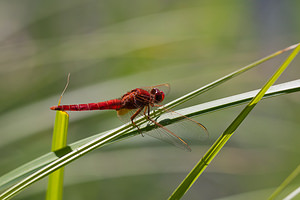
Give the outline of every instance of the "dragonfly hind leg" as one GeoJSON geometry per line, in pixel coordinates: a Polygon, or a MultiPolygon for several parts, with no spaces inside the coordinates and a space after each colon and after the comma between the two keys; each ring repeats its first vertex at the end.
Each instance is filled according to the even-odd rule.
{"type": "Polygon", "coordinates": [[[181,138],[165,127],[153,119],[149,116],[150,114],[150,108],[151,107],[147,106],[148,110],[147,115],[146,113],[147,109],[145,109],[144,114],[149,121],[150,121],[158,127],[163,129],[164,130],[169,134],[178,140],[180,145],[183,145],[184,149],[189,150],[187,151],[191,151],[191,149],[187,143],[181,138]]]}

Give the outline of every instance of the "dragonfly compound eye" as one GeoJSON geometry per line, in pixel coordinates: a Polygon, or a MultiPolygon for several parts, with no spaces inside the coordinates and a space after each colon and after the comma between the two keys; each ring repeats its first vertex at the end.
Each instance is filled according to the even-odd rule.
{"type": "Polygon", "coordinates": [[[149,92],[153,95],[154,95],[158,93],[160,91],[156,88],[154,88],[149,92]]]}
{"type": "Polygon", "coordinates": [[[155,95],[155,102],[158,103],[163,101],[165,96],[163,92],[162,91],[158,91],[155,95]]]}

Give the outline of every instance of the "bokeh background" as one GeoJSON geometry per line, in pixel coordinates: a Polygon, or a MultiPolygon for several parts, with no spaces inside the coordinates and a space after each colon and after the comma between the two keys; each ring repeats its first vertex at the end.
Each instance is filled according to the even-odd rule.
{"type": "MultiPolygon", "coordinates": [[[[0,5],[0,157],[0,176],[17,167],[48,152],[51,148],[52,130],[55,114],[49,107],[56,104],[66,82],[67,73],[71,73],[70,85],[63,97],[62,104],[96,102],[118,97],[127,91],[136,87],[170,83],[171,91],[166,100],[168,102],[275,51],[299,42],[300,28],[300,2],[296,0],[212,1],[179,0],[126,1],[88,0],[84,1],[34,0],[1,0],[0,5]]],[[[97,150],[66,166],[64,199],[78,200],[83,199],[166,199],[183,179],[214,141],[231,122],[244,106],[240,106],[194,118],[206,126],[210,133],[210,137],[191,146],[193,151],[189,153],[149,137],[135,137],[97,150]]],[[[182,199],[200,199],[239,198],[248,199],[267,197],[299,163],[300,138],[299,97],[298,93],[265,100],[256,107],[223,150],[182,199]]],[[[263,85],[288,54],[286,53],[245,74],[186,103],[180,107],[185,107],[259,88],[263,85]]],[[[122,124],[114,111],[70,113],[68,144],[118,126],[122,124]]],[[[46,179],[21,192],[15,199],[43,199],[45,195],[46,179]]],[[[277,83],[300,78],[299,55],[277,83]]],[[[286,194],[299,186],[300,181],[298,177],[285,192],[286,194]]]]}

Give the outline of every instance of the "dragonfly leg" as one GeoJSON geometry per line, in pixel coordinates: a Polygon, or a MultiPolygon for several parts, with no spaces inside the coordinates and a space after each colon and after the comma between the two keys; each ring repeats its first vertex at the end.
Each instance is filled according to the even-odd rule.
{"type": "Polygon", "coordinates": [[[133,121],[136,117],[143,109],[143,107],[139,108],[130,118],[130,119],[134,127],[138,128],[136,129],[141,133],[142,137],[144,135],[142,134],[140,129],[139,128],[135,123],[134,121],[133,121]]]}
{"type": "MultiPolygon", "coordinates": [[[[171,110],[172,109],[163,108],[165,111],[169,112],[173,112],[183,117],[184,118],[193,122],[200,126],[205,132],[208,136],[209,134],[209,133],[207,129],[204,125],[197,121],[192,119],[191,118],[184,115],[183,115],[171,110]]],[[[155,104],[152,106],[157,107],[162,107],[162,105],[155,104]]],[[[148,114],[149,116],[149,112],[148,110],[148,114]]]]}
{"type": "Polygon", "coordinates": [[[145,115],[147,119],[157,126],[161,128],[166,129],[169,133],[170,131],[166,128],[164,127],[160,124],[151,118],[150,117],[150,107],[148,106],[146,106],[144,111],[144,115],[145,115]],[[146,113],[147,111],[147,115],[146,113]]]}
{"type": "Polygon", "coordinates": [[[173,136],[177,138],[186,148],[189,151],[191,151],[191,149],[187,143],[181,138],[165,127],[153,119],[149,117],[150,110],[149,106],[147,106],[148,110],[148,114],[146,116],[146,108],[144,112],[144,113],[147,119],[150,121],[158,127],[163,129],[173,136]]]}
{"type": "Polygon", "coordinates": [[[150,107],[148,106],[147,105],[144,111],[144,115],[146,115],[146,110],[149,117],[150,113],[150,107]]]}

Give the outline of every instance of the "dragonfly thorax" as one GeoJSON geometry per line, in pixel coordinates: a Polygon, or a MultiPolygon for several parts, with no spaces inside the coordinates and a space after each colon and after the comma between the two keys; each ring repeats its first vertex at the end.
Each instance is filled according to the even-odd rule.
{"type": "Polygon", "coordinates": [[[131,109],[135,109],[144,107],[149,105],[153,106],[155,104],[159,103],[163,101],[165,96],[164,92],[156,88],[153,88],[149,91],[142,89],[138,88],[133,90],[132,90],[124,95],[122,96],[121,100],[122,104],[122,108],[131,109]]]}

